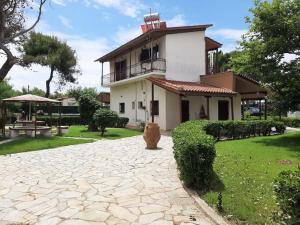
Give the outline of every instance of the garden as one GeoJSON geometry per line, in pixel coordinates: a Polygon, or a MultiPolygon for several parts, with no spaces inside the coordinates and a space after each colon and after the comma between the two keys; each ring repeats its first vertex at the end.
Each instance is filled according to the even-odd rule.
{"type": "Polygon", "coordinates": [[[283,133],[285,129],[284,122],[271,121],[222,121],[218,122],[198,121],[190,121],[180,125],[173,131],[172,135],[174,143],[174,152],[181,178],[186,186],[195,189],[206,202],[220,212],[224,217],[238,224],[298,224],[300,213],[300,171],[299,167],[300,161],[300,132],[283,133]]]}

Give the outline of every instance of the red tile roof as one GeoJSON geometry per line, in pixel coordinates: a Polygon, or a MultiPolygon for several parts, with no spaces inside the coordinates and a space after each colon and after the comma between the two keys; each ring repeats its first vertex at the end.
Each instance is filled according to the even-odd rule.
{"type": "Polygon", "coordinates": [[[179,81],[162,79],[153,77],[146,78],[156,85],[167,90],[180,94],[185,94],[183,93],[188,92],[214,94],[228,94],[233,95],[237,93],[227,88],[222,88],[216,87],[201,83],[195,82],[191,82],[179,81]]]}

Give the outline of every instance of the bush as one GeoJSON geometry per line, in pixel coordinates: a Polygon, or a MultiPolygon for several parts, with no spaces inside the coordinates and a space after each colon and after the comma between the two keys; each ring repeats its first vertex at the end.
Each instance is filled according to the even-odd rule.
{"type": "Polygon", "coordinates": [[[277,219],[281,220],[284,224],[288,224],[293,225],[299,224],[300,220],[300,168],[296,171],[284,171],[280,173],[278,177],[275,181],[274,187],[277,198],[278,203],[281,211],[278,215],[280,216],[277,219]]]}
{"type": "Polygon", "coordinates": [[[117,113],[108,109],[101,108],[103,109],[99,109],[94,113],[93,118],[97,127],[99,127],[101,134],[101,136],[103,136],[106,128],[109,127],[114,127],[117,122],[119,118],[117,113]]]}
{"type": "Polygon", "coordinates": [[[184,181],[185,185],[199,189],[203,190],[210,186],[211,176],[212,178],[213,166],[212,166],[216,155],[215,148],[215,141],[213,137],[207,134],[203,131],[203,127],[206,125],[206,121],[202,121],[189,121],[180,125],[173,130],[172,135],[174,146],[174,156],[176,160],[180,174],[180,178],[184,181]]]}
{"type": "MultiPolygon", "coordinates": [[[[65,126],[78,125],[87,125],[87,121],[82,119],[79,115],[77,116],[66,116],[62,115],[61,120],[61,125],[65,126]]],[[[49,117],[51,116],[38,116],[37,120],[46,121],[44,122],[48,125],[52,125],[55,126],[59,125],[59,117],[55,115],[56,116],[49,117]]]]}
{"type": "Polygon", "coordinates": [[[129,122],[129,118],[123,117],[119,117],[117,121],[115,126],[118,128],[125,128],[128,122],[129,122]]]}
{"type": "Polygon", "coordinates": [[[80,115],[82,119],[88,122],[88,130],[91,131],[97,131],[95,121],[93,120],[93,116],[95,113],[100,107],[100,105],[96,98],[93,94],[86,92],[88,93],[83,93],[79,98],[79,107],[80,115]]]}
{"type": "Polygon", "coordinates": [[[204,126],[204,130],[205,130],[207,134],[211,135],[218,140],[222,137],[235,139],[246,138],[252,136],[259,136],[264,135],[262,136],[270,135],[274,126],[277,133],[282,133],[285,131],[285,127],[283,123],[278,121],[264,120],[256,120],[254,121],[219,121],[209,122],[204,126]]]}
{"type": "Polygon", "coordinates": [[[285,117],[287,118],[281,118],[281,120],[279,120],[279,118],[276,120],[283,122],[285,126],[293,127],[298,128],[300,128],[300,118],[289,118],[285,117]]]}

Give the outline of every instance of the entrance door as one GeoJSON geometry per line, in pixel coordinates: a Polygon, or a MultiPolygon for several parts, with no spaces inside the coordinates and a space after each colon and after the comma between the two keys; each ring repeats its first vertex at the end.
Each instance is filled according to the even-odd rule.
{"type": "Polygon", "coordinates": [[[184,122],[189,120],[189,101],[187,100],[182,100],[181,103],[181,122],[184,122]]]}
{"type": "Polygon", "coordinates": [[[229,102],[224,100],[220,100],[219,102],[218,100],[218,120],[228,120],[229,118],[229,102]]]}

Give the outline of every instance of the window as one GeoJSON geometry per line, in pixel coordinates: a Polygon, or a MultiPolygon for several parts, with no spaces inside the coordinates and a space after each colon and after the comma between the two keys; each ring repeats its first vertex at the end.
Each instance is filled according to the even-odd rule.
{"type": "Polygon", "coordinates": [[[119,103],[119,113],[125,113],[125,103],[119,103]]]}
{"type": "Polygon", "coordinates": [[[133,100],[132,104],[132,108],[134,111],[135,107],[135,102],[133,100]]]}
{"type": "Polygon", "coordinates": [[[159,115],[159,101],[154,101],[152,102],[151,100],[150,107],[151,111],[151,115],[159,115]],[[152,108],[152,104],[153,102],[153,106],[152,108]]]}
{"type": "Polygon", "coordinates": [[[121,80],[126,79],[126,70],[127,72],[126,65],[126,60],[122,60],[124,61],[116,62],[115,65],[115,81],[117,81],[121,80]]]}
{"type": "Polygon", "coordinates": [[[152,57],[155,61],[158,57],[159,59],[159,46],[157,45],[152,48],[152,50],[151,52],[151,48],[148,48],[142,49],[140,56],[140,60],[141,62],[143,61],[150,60],[151,58],[151,54],[153,54],[152,57]]]}
{"type": "Polygon", "coordinates": [[[140,101],[138,103],[138,109],[144,109],[145,107],[144,108],[143,103],[144,102],[140,101]]]}

